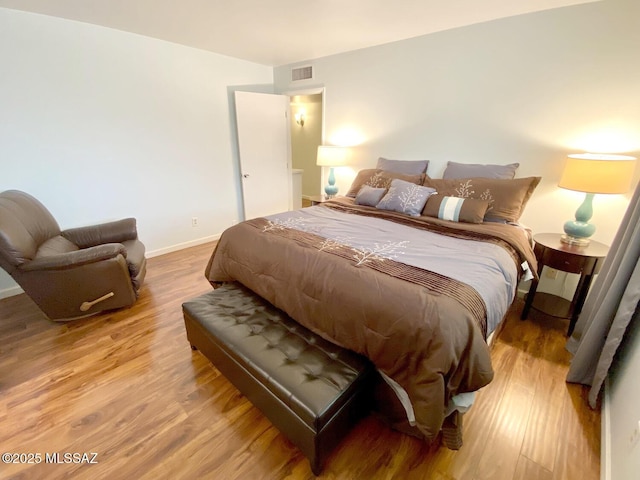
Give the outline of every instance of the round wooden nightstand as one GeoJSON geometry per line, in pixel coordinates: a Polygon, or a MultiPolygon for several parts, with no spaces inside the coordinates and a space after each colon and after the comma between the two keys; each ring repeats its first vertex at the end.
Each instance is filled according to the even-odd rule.
{"type": "Polygon", "coordinates": [[[325,202],[329,200],[325,195],[316,195],[314,196],[310,196],[309,199],[311,203],[312,206],[320,204],[325,202]]]}
{"type": "Polygon", "coordinates": [[[609,249],[607,245],[592,240],[588,246],[569,245],[561,242],[561,235],[553,233],[535,234],[534,239],[535,245],[534,252],[538,262],[538,276],[541,276],[544,265],[564,272],[580,274],[580,279],[575,291],[572,301],[547,293],[540,293],[536,295],[538,280],[532,280],[520,319],[526,319],[532,306],[537,310],[552,316],[570,319],[567,335],[571,335],[588,293],[593,276],[599,272],[609,249]]]}

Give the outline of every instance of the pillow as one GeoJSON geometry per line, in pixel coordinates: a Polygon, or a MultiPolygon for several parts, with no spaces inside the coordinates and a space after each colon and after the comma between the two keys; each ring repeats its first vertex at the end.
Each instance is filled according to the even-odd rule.
{"type": "Polygon", "coordinates": [[[355,198],[363,185],[368,185],[377,188],[389,188],[392,179],[397,178],[419,185],[421,184],[425,176],[424,174],[414,175],[406,175],[398,173],[385,171],[378,169],[367,169],[359,171],[346,195],[348,197],[355,198]]]}
{"type": "Polygon", "coordinates": [[[376,169],[409,175],[421,174],[426,172],[430,160],[419,160],[415,161],[401,160],[392,160],[379,157],[376,169]]]}
{"type": "Polygon", "coordinates": [[[452,162],[447,162],[447,166],[443,175],[443,179],[467,178],[478,177],[500,179],[513,179],[520,163],[516,163],[505,165],[481,164],[467,164],[452,162]]]}
{"type": "Polygon", "coordinates": [[[485,221],[515,222],[520,218],[525,206],[541,179],[540,177],[533,177],[510,179],[471,178],[461,179],[432,179],[427,177],[423,182],[424,186],[434,188],[440,195],[445,196],[480,199],[488,201],[489,205],[484,217],[485,221]]]}
{"type": "Polygon", "coordinates": [[[398,179],[393,179],[389,190],[376,206],[379,209],[395,211],[413,216],[419,216],[422,211],[429,196],[435,193],[435,189],[418,185],[398,179]]]}
{"type": "Polygon", "coordinates": [[[355,204],[375,207],[379,202],[385,194],[387,190],[386,188],[378,188],[372,187],[368,185],[363,185],[360,190],[357,194],[355,198],[355,204]]]}
{"type": "Polygon", "coordinates": [[[423,210],[422,215],[456,222],[477,223],[482,223],[486,212],[489,206],[489,201],[471,198],[467,198],[444,196],[438,194],[434,194],[429,197],[423,210]]]}

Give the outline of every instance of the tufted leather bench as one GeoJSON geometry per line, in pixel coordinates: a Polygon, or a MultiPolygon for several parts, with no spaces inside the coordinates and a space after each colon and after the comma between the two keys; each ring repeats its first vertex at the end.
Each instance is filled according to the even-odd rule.
{"type": "Polygon", "coordinates": [[[183,304],[183,312],[187,336],[192,348],[200,351],[283,433],[309,458],[313,474],[320,474],[324,462],[331,451],[359,419],[369,412],[374,368],[366,358],[328,342],[295,322],[284,313],[238,283],[227,283],[212,291],[183,304]]]}

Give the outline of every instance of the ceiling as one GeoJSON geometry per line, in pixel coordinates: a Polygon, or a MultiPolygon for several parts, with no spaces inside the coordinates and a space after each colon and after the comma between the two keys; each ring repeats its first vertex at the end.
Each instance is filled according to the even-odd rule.
{"type": "Polygon", "coordinates": [[[1,7],[49,15],[97,25],[156,38],[270,66],[278,66],[405,39],[439,31],[511,16],[565,6],[592,2],[596,0],[332,0],[39,0],[0,0],[1,7]]]}

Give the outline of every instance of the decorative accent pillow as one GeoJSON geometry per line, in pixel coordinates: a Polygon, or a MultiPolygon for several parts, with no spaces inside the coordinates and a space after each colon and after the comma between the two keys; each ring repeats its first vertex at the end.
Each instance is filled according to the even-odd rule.
{"type": "Polygon", "coordinates": [[[368,185],[363,185],[359,192],[357,194],[355,200],[355,204],[375,207],[379,202],[385,194],[387,190],[386,188],[378,188],[372,187],[368,185]]]}
{"type": "Polygon", "coordinates": [[[393,179],[389,190],[376,206],[379,209],[395,211],[413,216],[419,216],[422,211],[429,196],[435,193],[435,189],[418,185],[398,179],[393,179]]]}
{"type": "Polygon", "coordinates": [[[478,177],[500,179],[513,179],[520,163],[516,163],[505,165],[483,164],[466,164],[454,162],[447,162],[447,166],[442,177],[445,179],[468,178],[478,177]]]}
{"type": "Polygon", "coordinates": [[[380,157],[377,163],[377,169],[408,175],[412,175],[426,173],[429,162],[429,160],[418,160],[414,161],[406,160],[392,160],[380,157]]]}
{"type": "Polygon", "coordinates": [[[378,169],[366,169],[359,171],[350,188],[345,196],[355,198],[363,185],[368,185],[377,188],[389,188],[392,180],[396,178],[416,184],[421,185],[425,177],[425,174],[411,175],[406,175],[398,173],[385,171],[378,169]]]}
{"type": "Polygon", "coordinates": [[[421,215],[457,222],[476,223],[482,223],[486,212],[490,203],[486,200],[467,198],[444,196],[438,194],[434,194],[429,197],[421,215]]]}
{"type": "Polygon", "coordinates": [[[458,179],[437,179],[425,178],[423,185],[435,189],[440,195],[445,196],[480,199],[488,201],[489,206],[484,217],[484,221],[517,222],[521,215],[527,202],[540,181],[542,177],[526,177],[528,178],[506,179],[472,178],[458,179]]]}

